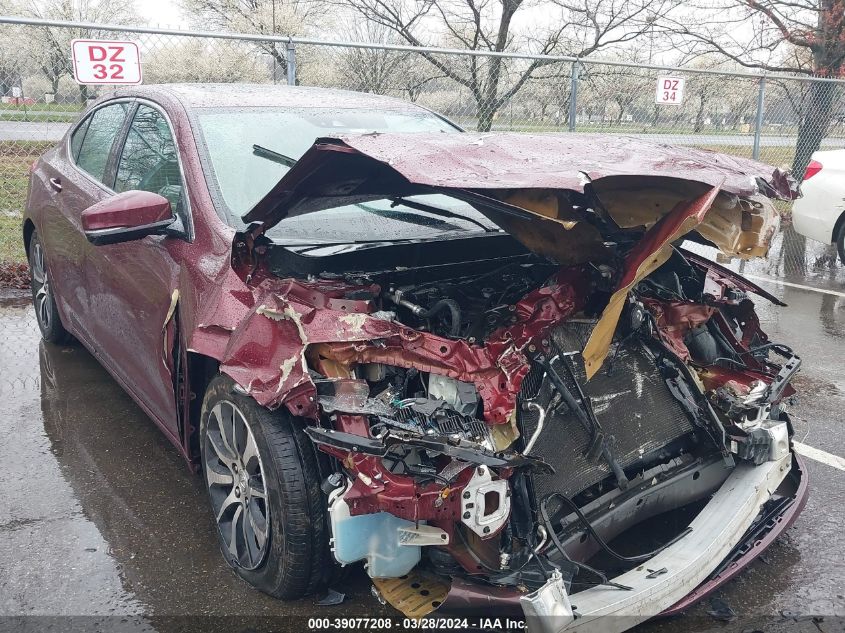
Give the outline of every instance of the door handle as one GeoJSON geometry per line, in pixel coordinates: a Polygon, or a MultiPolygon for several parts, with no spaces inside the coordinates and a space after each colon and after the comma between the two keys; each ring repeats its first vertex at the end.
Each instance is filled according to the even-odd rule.
{"type": "Polygon", "coordinates": [[[60,192],[62,191],[62,186],[60,178],[52,177],[48,180],[51,186],[55,191],[60,192]]]}

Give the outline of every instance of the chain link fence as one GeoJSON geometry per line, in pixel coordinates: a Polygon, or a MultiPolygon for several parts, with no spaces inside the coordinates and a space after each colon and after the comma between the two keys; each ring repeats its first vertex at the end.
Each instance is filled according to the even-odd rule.
{"type": "MultiPolygon", "coordinates": [[[[74,38],[131,39],[140,45],[144,83],[197,82],[296,84],[347,89],[395,96],[437,111],[469,130],[573,134],[607,133],[639,136],[667,143],[700,147],[761,160],[802,174],[814,148],[837,149],[845,146],[845,83],[786,76],[762,76],[688,68],[671,69],[623,63],[523,55],[486,55],[467,52],[384,45],[358,45],[255,35],[191,32],[0,18],[0,287],[24,286],[27,278],[20,226],[30,164],[62,136],[88,102],[109,88],[77,85],[73,79],[69,45],[74,38]],[[687,79],[682,105],[655,105],[657,77],[669,74],[687,79]]],[[[845,268],[837,261],[834,247],[804,239],[790,228],[791,204],[779,204],[783,216],[782,229],[766,262],[728,262],[747,274],[774,277],[788,276],[820,288],[841,288],[845,278],[845,268]]],[[[10,299],[0,294],[0,329],[16,317],[20,296],[10,299]],[[3,306],[13,300],[15,309],[3,306]]],[[[717,253],[696,245],[698,250],[715,258],[717,253]]]]}

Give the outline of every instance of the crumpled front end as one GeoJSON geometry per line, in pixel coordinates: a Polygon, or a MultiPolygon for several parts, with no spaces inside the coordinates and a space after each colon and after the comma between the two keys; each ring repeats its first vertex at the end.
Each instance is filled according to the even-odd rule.
{"type": "MultiPolygon", "coordinates": [[[[798,514],[807,484],[790,448],[791,429],[787,409],[800,359],[787,346],[767,338],[756,315],[752,295],[778,301],[749,282],[676,246],[690,231],[734,256],[762,256],[778,224],[774,206],[758,187],[744,192],[706,182],[650,177],[636,183],[619,178],[597,179],[582,191],[508,187],[457,191],[515,237],[521,248],[460,262],[395,266],[280,280],[271,245],[254,225],[234,254],[235,268],[248,275],[255,299],[228,337],[220,366],[262,405],[283,408],[302,419],[309,439],[330,459],[323,485],[335,559],[342,565],[363,562],[380,596],[409,617],[435,612],[522,611],[541,630],[623,630],[672,607],[725,573],[721,563],[733,559],[770,518],[798,514]]],[[[290,202],[300,183],[287,184],[290,202]]]]}

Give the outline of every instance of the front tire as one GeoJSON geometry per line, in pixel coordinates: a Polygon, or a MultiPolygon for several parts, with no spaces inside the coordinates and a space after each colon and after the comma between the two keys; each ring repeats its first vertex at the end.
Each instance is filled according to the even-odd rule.
{"type": "Polygon", "coordinates": [[[835,240],[836,245],[841,264],[845,265],[845,222],[842,222],[838,230],[835,240]]]}
{"type": "Polygon", "coordinates": [[[56,304],[54,293],[43,247],[37,232],[33,232],[30,240],[29,253],[29,265],[30,269],[32,298],[38,324],[44,340],[56,344],[62,344],[68,342],[71,337],[62,323],[56,304]]]}
{"type": "Polygon", "coordinates": [[[284,411],[270,411],[236,389],[235,382],[220,373],[208,386],[203,403],[200,428],[200,445],[204,476],[221,548],[224,558],[239,576],[263,592],[282,599],[295,599],[316,592],[324,576],[325,568],[330,567],[326,518],[316,452],[313,445],[293,418],[284,411]]]}

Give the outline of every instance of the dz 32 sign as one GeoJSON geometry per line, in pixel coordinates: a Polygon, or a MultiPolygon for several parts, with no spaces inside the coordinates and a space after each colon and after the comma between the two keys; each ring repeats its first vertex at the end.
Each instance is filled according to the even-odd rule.
{"type": "Polygon", "coordinates": [[[140,84],[142,80],[139,49],[136,43],[125,41],[75,39],[72,43],[72,56],[75,80],[80,84],[140,84]]]}
{"type": "Polygon", "coordinates": [[[685,79],[680,77],[658,76],[655,98],[655,104],[682,105],[685,83],[685,79]]]}

